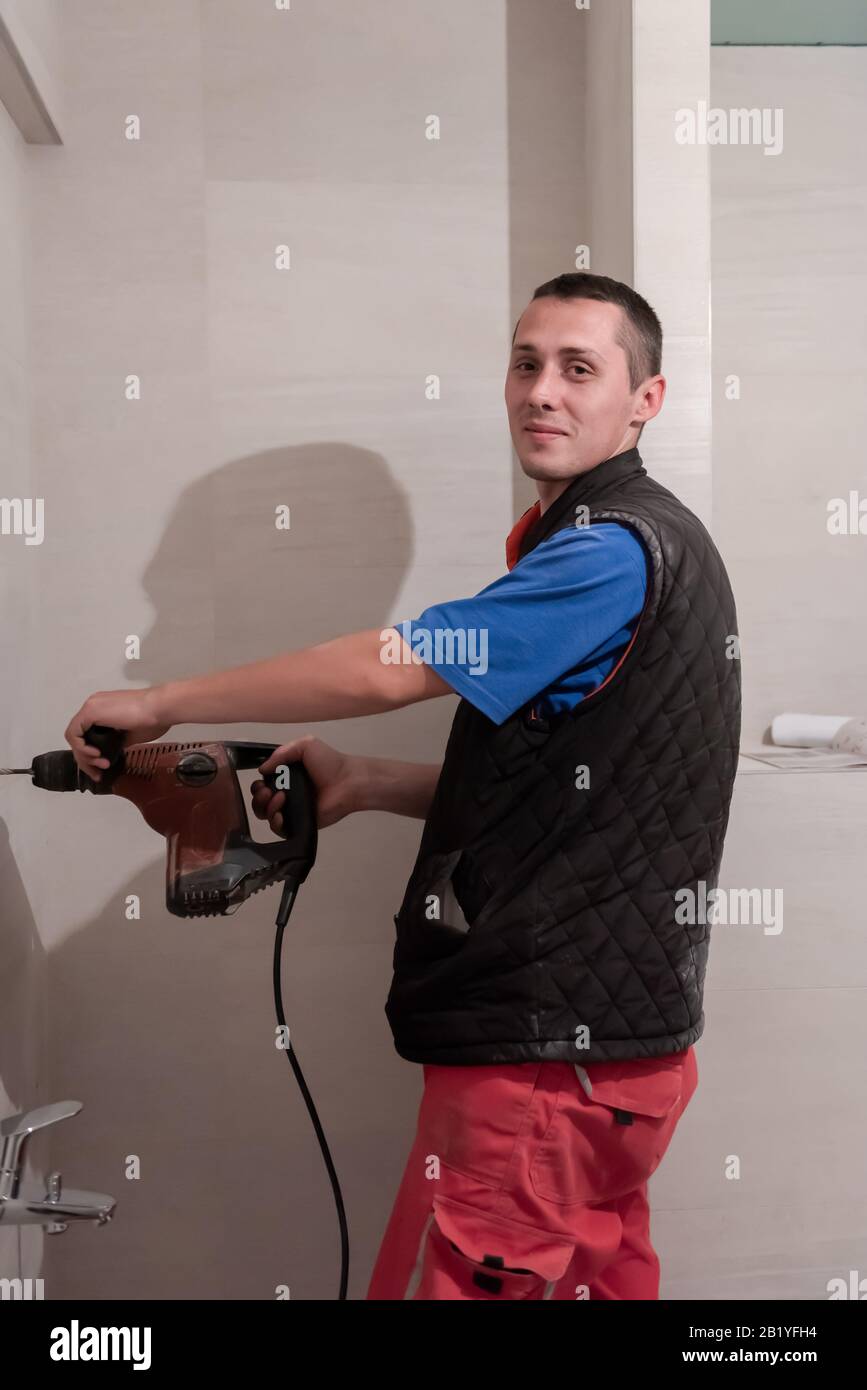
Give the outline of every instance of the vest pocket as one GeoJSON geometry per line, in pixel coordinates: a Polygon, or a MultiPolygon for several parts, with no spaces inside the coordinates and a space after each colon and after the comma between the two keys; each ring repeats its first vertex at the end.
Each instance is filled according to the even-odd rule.
{"type": "Polygon", "coordinates": [[[410,891],[395,920],[398,935],[397,946],[400,959],[433,960],[452,955],[463,945],[470,927],[455,893],[452,876],[461,858],[462,850],[455,850],[448,853],[431,855],[419,867],[410,891]]]}
{"type": "Polygon", "coordinates": [[[449,886],[463,921],[467,923],[468,928],[473,924],[493,894],[494,889],[470,852],[464,849],[453,869],[449,886]]]}

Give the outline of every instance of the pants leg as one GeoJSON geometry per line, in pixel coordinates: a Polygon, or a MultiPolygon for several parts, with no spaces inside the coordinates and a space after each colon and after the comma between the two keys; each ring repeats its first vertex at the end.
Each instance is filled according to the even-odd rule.
{"type": "Polygon", "coordinates": [[[567,1273],[558,1284],[553,1296],[556,1300],[657,1300],[659,1295],[660,1263],[650,1238],[650,1211],[646,1183],[610,1206],[621,1222],[621,1236],[616,1251],[588,1283],[586,1265],[578,1248],[567,1273]]]}
{"type": "Polygon", "coordinates": [[[370,1300],[402,1300],[410,1283],[418,1252],[421,1250],[430,1212],[430,1195],[426,1187],[422,1187],[423,1159],[421,1152],[420,1137],[417,1132],[380,1246],[366,1297],[370,1300]]]}

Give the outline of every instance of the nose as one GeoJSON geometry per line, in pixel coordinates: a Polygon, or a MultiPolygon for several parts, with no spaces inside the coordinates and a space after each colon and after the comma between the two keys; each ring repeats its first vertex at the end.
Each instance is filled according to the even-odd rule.
{"type": "Polygon", "coordinates": [[[539,407],[555,403],[560,386],[559,370],[555,364],[539,367],[533,378],[527,397],[527,403],[532,406],[539,407]]]}

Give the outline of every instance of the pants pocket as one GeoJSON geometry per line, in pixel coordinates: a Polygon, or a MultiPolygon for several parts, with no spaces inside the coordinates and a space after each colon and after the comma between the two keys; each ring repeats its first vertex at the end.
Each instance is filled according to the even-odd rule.
{"type": "Polygon", "coordinates": [[[586,1094],[573,1067],[566,1062],[553,1116],[529,1166],[530,1180],[538,1197],[561,1204],[611,1201],[637,1189],[652,1175],[666,1150],[688,1097],[685,1078],[693,1076],[680,1066],[661,1066],[649,1074],[592,1081],[592,1098],[586,1094]]]}
{"type": "Polygon", "coordinates": [[[551,1298],[558,1281],[565,1275],[574,1254],[574,1243],[553,1233],[539,1231],[484,1213],[452,1199],[436,1197],[426,1223],[416,1263],[404,1297],[419,1300],[469,1300],[531,1301],[551,1298]]]}
{"type": "Polygon", "coordinates": [[[550,1063],[533,1062],[489,1066],[462,1066],[424,1065],[424,1090],[419,1113],[419,1130],[426,1161],[437,1157],[444,1166],[498,1190],[505,1180],[516,1147],[525,1136],[539,1106],[553,1103],[550,1063]]]}

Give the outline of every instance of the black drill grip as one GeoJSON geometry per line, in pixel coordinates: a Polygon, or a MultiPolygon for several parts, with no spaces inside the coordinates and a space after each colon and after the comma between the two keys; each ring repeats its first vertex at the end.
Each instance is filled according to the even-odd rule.
{"type": "Polygon", "coordinates": [[[107,726],[93,724],[83,734],[85,744],[98,748],[103,757],[108,759],[111,765],[109,769],[100,769],[103,773],[112,771],[122,755],[124,744],[125,733],[107,726]]]}
{"type": "Polygon", "coordinates": [[[278,786],[279,767],[261,779],[274,795],[279,791],[284,792],[284,802],[280,809],[282,828],[278,833],[286,839],[303,833],[309,827],[313,827],[314,835],[317,819],[315,790],[311,777],[301,759],[283,765],[286,769],[288,786],[278,786]]]}
{"type": "Polygon", "coordinates": [[[100,775],[99,780],[92,778],[84,771],[80,772],[81,790],[87,789],[97,794],[109,794],[112,790],[112,785],[117,775],[123,771],[125,764],[123,753],[124,740],[127,736],[127,732],[100,725],[94,724],[82,733],[85,744],[98,748],[102,756],[109,759],[110,767],[96,769],[100,775]]]}

